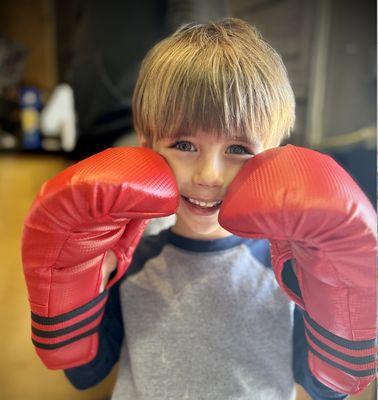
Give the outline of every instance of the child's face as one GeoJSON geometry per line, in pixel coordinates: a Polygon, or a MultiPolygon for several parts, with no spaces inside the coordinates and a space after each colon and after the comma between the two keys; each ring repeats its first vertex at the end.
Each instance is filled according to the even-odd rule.
{"type": "Polygon", "coordinates": [[[249,159],[260,150],[250,142],[246,142],[242,139],[233,139],[219,137],[199,130],[195,136],[183,136],[178,139],[164,138],[155,142],[153,148],[165,158],[171,167],[176,177],[181,197],[179,207],[177,211],[177,221],[172,229],[176,233],[194,239],[214,239],[231,235],[218,224],[218,216],[220,204],[230,183],[248,159],[249,159]]]}

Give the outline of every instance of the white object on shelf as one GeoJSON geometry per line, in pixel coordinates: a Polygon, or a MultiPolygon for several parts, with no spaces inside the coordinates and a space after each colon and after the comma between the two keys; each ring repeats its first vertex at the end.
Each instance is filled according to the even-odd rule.
{"type": "Polygon", "coordinates": [[[69,152],[73,150],[76,144],[77,137],[76,130],[76,116],[74,106],[74,97],[72,88],[67,84],[60,84],[55,89],[49,99],[41,114],[40,126],[42,133],[46,136],[60,136],[62,149],[67,152],[69,152]]]}

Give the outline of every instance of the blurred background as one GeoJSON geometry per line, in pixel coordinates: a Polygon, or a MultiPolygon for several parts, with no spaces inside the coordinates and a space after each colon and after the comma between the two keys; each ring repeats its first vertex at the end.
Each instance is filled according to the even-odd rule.
{"type": "MultiPolygon", "coordinates": [[[[131,96],[140,63],[148,49],[183,23],[194,21],[202,22],[228,16],[240,17],[256,26],[284,59],[297,100],[297,121],[290,143],[310,147],[332,155],[358,182],[374,205],[376,201],[376,2],[368,0],[169,0],[107,1],[53,0],[0,0],[0,252],[3,260],[0,272],[0,341],[3,347],[0,353],[0,400],[34,400],[43,398],[55,400],[104,400],[109,398],[115,378],[116,370],[97,387],[81,392],[72,388],[61,372],[47,370],[36,356],[30,339],[29,310],[20,257],[20,240],[23,220],[38,189],[43,182],[70,164],[107,147],[135,143],[131,111],[131,96]]],[[[349,398],[369,400],[376,399],[376,389],[372,384],[363,394],[349,398]]],[[[310,398],[299,387],[297,400],[310,398]]]]}

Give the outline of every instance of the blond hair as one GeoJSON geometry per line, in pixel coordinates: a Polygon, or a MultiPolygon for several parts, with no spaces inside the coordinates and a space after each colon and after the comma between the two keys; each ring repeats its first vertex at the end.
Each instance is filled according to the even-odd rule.
{"type": "Polygon", "coordinates": [[[145,57],[140,70],[133,97],[133,108],[134,126],[138,135],[150,142],[165,137],[175,137],[194,134],[199,129],[220,135],[241,136],[258,143],[265,148],[277,146],[283,139],[289,135],[295,121],[295,100],[282,59],[274,49],[265,41],[257,30],[242,20],[231,18],[205,24],[186,24],[172,35],[154,46],[145,57]]]}

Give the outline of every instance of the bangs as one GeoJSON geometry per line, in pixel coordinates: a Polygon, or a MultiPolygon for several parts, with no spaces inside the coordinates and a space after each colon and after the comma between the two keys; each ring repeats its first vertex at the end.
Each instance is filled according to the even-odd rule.
{"type": "MultiPolygon", "coordinates": [[[[290,85],[283,84],[288,77],[279,56],[262,39],[259,46],[249,41],[237,41],[224,32],[216,35],[211,31],[197,38],[186,29],[161,42],[150,51],[142,65],[133,99],[134,121],[137,131],[152,140],[156,140],[169,137],[192,136],[200,130],[220,136],[241,137],[248,141],[261,143],[266,146],[269,138],[288,135],[294,121],[293,106],[294,100],[290,85]],[[267,55],[274,60],[273,67],[264,59],[267,55]]],[[[249,27],[250,31],[258,34],[249,27]]]]}
{"type": "Polygon", "coordinates": [[[245,104],[246,94],[240,92],[239,88],[245,86],[240,80],[241,77],[234,73],[231,66],[219,59],[215,53],[210,54],[202,54],[199,58],[182,59],[176,70],[167,67],[166,75],[160,78],[165,84],[160,86],[159,97],[159,102],[154,120],[148,125],[156,127],[155,135],[159,138],[166,137],[178,137],[182,135],[193,135],[200,130],[221,136],[232,136],[243,132],[247,137],[251,130],[245,123],[250,117],[247,112],[249,107],[245,104]]]}

